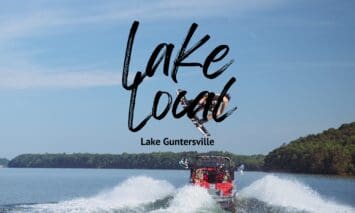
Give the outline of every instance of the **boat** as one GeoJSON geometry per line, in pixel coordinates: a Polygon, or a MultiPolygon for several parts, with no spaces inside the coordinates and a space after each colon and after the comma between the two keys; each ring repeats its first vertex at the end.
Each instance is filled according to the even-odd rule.
{"type": "Polygon", "coordinates": [[[232,212],[235,212],[236,194],[236,187],[234,184],[234,167],[233,163],[229,157],[221,156],[203,155],[198,156],[191,162],[186,159],[182,159],[179,163],[181,166],[187,169],[190,169],[190,183],[193,185],[205,188],[214,200],[219,204],[222,209],[232,212]]]}

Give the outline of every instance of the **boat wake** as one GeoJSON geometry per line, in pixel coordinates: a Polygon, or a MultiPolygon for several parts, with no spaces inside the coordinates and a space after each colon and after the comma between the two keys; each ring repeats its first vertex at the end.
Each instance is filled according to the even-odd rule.
{"type": "MultiPolygon", "coordinates": [[[[6,212],[33,212],[37,213],[71,212],[128,212],[175,213],[214,212],[224,212],[213,200],[205,189],[195,186],[187,185],[177,189],[170,183],[166,181],[144,176],[132,177],[122,182],[110,190],[103,191],[92,197],[84,198],[78,198],[71,200],[54,203],[20,205],[10,206],[0,210],[6,210],[6,212]]],[[[250,185],[240,190],[237,196],[237,212],[326,212],[355,212],[355,208],[337,203],[321,197],[318,193],[307,186],[295,180],[283,178],[273,175],[266,175],[266,176],[254,182],[250,185]]]]}
{"type": "Polygon", "coordinates": [[[88,198],[81,198],[55,203],[24,205],[19,206],[11,210],[18,212],[46,212],[50,213],[55,212],[69,212],[73,213],[80,212],[145,212],[159,213],[166,212],[174,213],[187,212],[218,212],[218,207],[205,189],[200,187],[187,185],[181,188],[177,189],[171,184],[166,181],[153,179],[153,178],[142,176],[129,178],[112,189],[104,191],[95,196],[88,198]]]}
{"type": "Polygon", "coordinates": [[[208,193],[206,189],[196,186],[192,186],[188,185],[190,186],[185,186],[177,190],[172,199],[171,199],[167,208],[162,208],[152,212],[156,213],[167,213],[190,212],[216,212],[221,211],[210,195],[208,193]]]}
{"type": "Polygon", "coordinates": [[[29,207],[28,209],[24,208],[25,211],[36,212],[144,212],[144,204],[154,203],[172,194],[175,190],[174,186],[167,181],[159,180],[144,176],[139,176],[130,178],[117,185],[113,189],[100,192],[98,195],[88,198],[79,198],[63,202],[46,204],[39,204],[28,206],[21,206],[24,207],[29,207]]]}
{"type": "Polygon", "coordinates": [[[272,211],[273,210],[280,209],[283,213],[284,211],[291,212],[303,212],[336,213],[355,212],[354,208],[345,205],[339,204],[334,201],[327,200],[321,197],[316,191],[294,179],[281,178],[274,175],[268,175],[254,182],[249,186],[239,191],[240,199],[248,198],[246,202],[250,205],[246,205],[251,211],[254,206],[249,204],[255,203],[256,208],[260,208],[260,202],[265,203],[264,208],[272,211]]]}

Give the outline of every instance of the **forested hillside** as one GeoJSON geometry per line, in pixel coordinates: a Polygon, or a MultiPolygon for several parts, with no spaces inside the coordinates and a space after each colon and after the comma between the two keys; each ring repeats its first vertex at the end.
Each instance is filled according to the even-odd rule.
{"type": "Polygon", "coordinates": [[[355,122],[352,123],[342,125],[337,129],[329,129],[319,134],[309,136],[300,138],[276,149],[269,153],[265,158],[265,170],[304,173],[330,174],[345,175],[355,175],[355,122]]]}
{"type": "Polygon", "coordinates": [[[7,167],[7,165],[9,161],[10,160],[8,160],[4,158],[0,158],[0,167],[7,167]]]}

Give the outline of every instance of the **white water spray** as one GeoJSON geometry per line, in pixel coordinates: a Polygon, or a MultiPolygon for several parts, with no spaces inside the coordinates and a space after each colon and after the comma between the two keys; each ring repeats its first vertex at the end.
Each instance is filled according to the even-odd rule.
{"type": "Polygon", "coordinates": [[[166,197],[175,191],[174,187],[166,181],[158,180],[148,177],[140,176],[130,178],[116,186],[111,190],[104,191],[93,197],[87,198],[80,198],[68,201],[65,201],[54,204],[42,204],[34,205],[33,212],[104,212],[108,212],[120,209],[125,209],[138,207],[143,204],[149,203],[162,198],[166,197]]]}
{"type": "Polygon", "coordinates": [[[342,205],[337,203],[333,201],[329,201],[321,197],[317,192],[313,190],[309,187],[295,180],[283,178],[278,177],[274,175],[268,175],[254,182],[249,186],[240,191],[239,196],[246,197],[255,198],[264,202],[271,205],[311,212],[322,213],[354,213],[355,209],[348,206],[342,205]]]}
{"type": "Polygon", "coordinates": [[[166,209],[161,209],[153,212],[156,213],[160,212],[169,213],[184,213],[207,212],[211,212],[211,210],[216,208],[216,204],[212,198],[208,193],[206,189],[196,186],[187,185],[177,190],[176,194],[174,196],[173,200],[171,200],[169,207],[166,209]]]}

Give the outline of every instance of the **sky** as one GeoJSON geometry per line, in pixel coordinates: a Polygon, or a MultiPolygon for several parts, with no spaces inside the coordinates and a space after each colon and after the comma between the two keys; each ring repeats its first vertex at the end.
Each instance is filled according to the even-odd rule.
{"type": "MultiPolygon", "coordinates": [[[[194,1],[188,0],[134,1],[96,1],[92,0],[60,1],[29,0],[7,1],[0,1],[0,157],[12,158],[23,153],[72,153],[76,152],[103,153],[134,153],[158,151],[203,151],[214,150],[229,151],[239,154],[266,154],[281,145],[306,135],[320,132],[355,120],[355,28],[354,1],[341,1],[321,0],[305,1],[260,0],[246,1],[237,0],[217,1],[208,0],[194,1]],[[205,125],[215,141],[214,147],[172,146],[140,146],[140,138],[171,138],[200,139],[201,135],[187,118],[175,119],[170,110],[166,117],[159,121],[152,119],[141,131],[134,133],[128,130],[128,112],[130,92],[124,89],[121,84],[123,62],[129,30],[134,20],[140,21],[133,48],[130,72],[130,78],[139,70],[144,70],[151,53],[158,43],[174,43],[173,61],[191,25],[197,23],[198,27],[191,40],[190,46],[207,34],[212,37],[208,42],[190,56],[188,60],[202,62],[217,45],[227,44],[231,50],[221,62],[213,64],[212,68],[217,68],[234,58],[234,63],[218,78],[211,80],[205,78],[200,68],[180,68],[177,75],[178,83],[174,83],[170,76],[164,76],[160,66],[153,77],[145,79],[138,89],[134,124],[140,122],[151,110],[155,93],[159,90],[167,91],[175,98],[176,89],[188,90],[187,97],[192,98],[203,89],[219,93],[231,77],[238,79],[230,90],[231,100],[228,107],[238,106],[238,110],[221,123],[209,122],[205,125]]],[[[162,99],[162,107],[167,99],[162,99]]]]}

